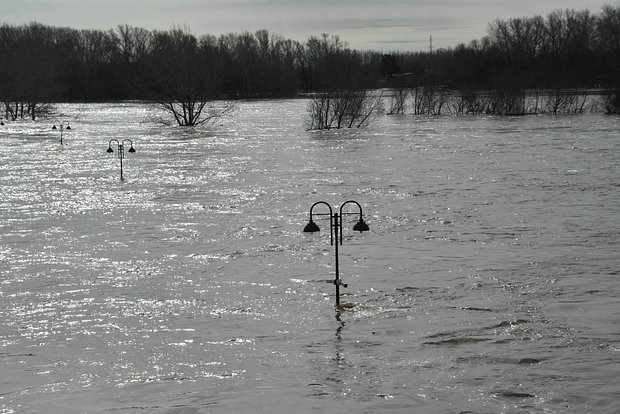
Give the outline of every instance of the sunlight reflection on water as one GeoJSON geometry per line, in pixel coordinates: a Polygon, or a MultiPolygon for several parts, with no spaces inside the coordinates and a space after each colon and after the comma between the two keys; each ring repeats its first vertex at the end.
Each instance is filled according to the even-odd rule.
{"type": "Polygon", "coordinates": [[[154,125],[152,108],[136,103],[65,106],[63,112],[76,115],[60,146],[58,134],[42,123],[11,123],[4,128],[0,159],[0,316],[1,412],[282,412],[286,410],[344,412],[613,412],[617,390],[599,386],[618,377],[616,297],[619,195],[618,118],[597,116],[493,118],[387,117],[365,130],[310,132],[303,130],[304,100],[244,102],[222,127],[192,130],[154,125]],[[346,310],[333,311],[333,249],[325,234],[301,234],[311,204],[321,199],[336,206],[350,198],[360,202],[372,232],[354,235],[347,220],[340,255],[346,310]],[[132,139],[137,153],[125,155],[124,181],[120,182],[118,159],[104,152],[111,138],[132,139]]]}

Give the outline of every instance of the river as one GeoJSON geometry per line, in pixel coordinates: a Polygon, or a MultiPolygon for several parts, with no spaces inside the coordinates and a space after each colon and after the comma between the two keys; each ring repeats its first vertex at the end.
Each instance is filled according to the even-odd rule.
{"type": "MultiPolygon", "coordinates": [[[[193,130],[154,124],[155,109],[138,103],[62,105],[63,141],[48,121],[6,123],[0,131],[0,413],[389,413],[613,413],[620,402],[620,259],[620,117],[597,114],[513,117],[456,117],[384,116],[365,129],[316,132],[304,130],[307,100],[241,101],[233,115],[213,126],[193,130]],[[339,248],[342,311],[335,309],[334,255],[327,216],[315,215],[321,233],[302,233],[313,202],[324,201],[336,211],[349,199],[359,203],[370,232],[353,232],[359,210],[352,202],[343,208],[343,243],[339,248]],[[110,139],[130,140],[137,152],[124,154],[122,182],[116,142],[113,155],[106,152],[110,139]]],[[[326,205],[318,204],[313,213],[328,213],[326,205]]]]}

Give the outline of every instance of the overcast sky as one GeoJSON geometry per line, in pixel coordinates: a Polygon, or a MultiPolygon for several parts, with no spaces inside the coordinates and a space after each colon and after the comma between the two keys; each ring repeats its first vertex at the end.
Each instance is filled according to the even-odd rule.
{"type": "Polygon", "coordinates": [[[540,15],[545,16],[554,10],[570,8],[577,10],[587,9],[597,15],[604,4],[618,5],[620,0],[347,0],[0,0],[0,23],[20,24],[34,21],[53,26],[64,26],[79,29],[111,29],[123,24],[149,29],[169,29],[176,25],[188,27],[194,35],[251,32],[262,29],[296,40],[304,41],[310,36],[325,33],[339,36],[353,48],[380,51],[416,51],[428,49],[430,35],[433,40],[433,48],[448,47],[482,38],[486,33],[488,23],[496,19],[540,15]]]}

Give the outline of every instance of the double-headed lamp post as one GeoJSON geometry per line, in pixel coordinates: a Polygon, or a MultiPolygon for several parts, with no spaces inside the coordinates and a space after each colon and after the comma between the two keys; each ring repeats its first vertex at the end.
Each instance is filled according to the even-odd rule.
{"type": "Polygon", "coordinates": [[[132,140],[128,139],[124,139],[121,143],[116,139],[111,139],[109,142],[109,146],[106,152],[113,153],[114,151],[112,148],[112,142],[116,142],[118,151],[118,157],[120,161],[120,179],[123,180],[123,160],[125,156],[124,153],[124,148],[125,142],[129,142],[130,146],[128,153],[135,153],[136,151],[133,146],[132,140]]]}
{"type": "MultiPolygon", "coordinates": [[[[62,122],[60,125],[60,144],[63,145],[63,133],[65,129],[65,128],[62,122]]],[[[66,129],[69,130],[71,129],[70,125],[68,124],[67,123],[66,129]]],[[[52,128],[52,130],[56,130],[57,128],[55,124],[54,124],[52,128]]]]}
{"type": "Polygon", "coordinates": [[[326,205],[330,213],[314,213],[314,215],[329,215],[330,219],[330,244],[335,246],[335,278],[332,283],[336,286],[336,307],[340,308],[340,286],[347,287],[347,284],[342,283],[339,274],[339,256],[338,245],[343,243],[343,231],[342,224],[344,215],[355,215],[359,214],[359,221],[354,225],[353,230],[361,232],[369,231],[369,226],[364,222],[363,217],[362,208],[360,204],[352,199],[343,203],[339,208],[338,212],[334,213],[331,206],[327,202],[319,201],[313,204],[310,209],[309,220],[308,224],[304,227],[303,231],[312,233],[320,231],[319,227],[313,220],[313,211],[314,207],[320,204],[326,205]],[[358,207],[359,213],[344,213],[343,208],[348,204],[354,204],[358,207]]]}

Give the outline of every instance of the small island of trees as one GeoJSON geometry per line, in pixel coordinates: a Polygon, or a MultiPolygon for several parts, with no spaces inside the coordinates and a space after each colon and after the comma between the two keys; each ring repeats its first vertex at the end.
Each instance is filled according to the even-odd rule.
{"type": "Polygon", "coordinates": [[[301,94],[309,97],[308,129],[325,129],[364,126],[384,109],[384,96],[376,90],[389,90],[388,114],[414,113],[439,115],[443,113],[517,115],[532,113],[579,113],[585,109],[588,95],[601,95],[601,111],[620,114],[620,7],[604,6],[598,15],[586,10],[555,10],[545,17],[539,16],[499,20],[489,23],[486,37],[450,48],[424,52],[403,52],[384,54],[379,52],[354,50],[336,36],[313,36],[303,43],[266,31],[195,36],[186,27],[152,31],[125,25],[106,31],[52,27],[36,23],[18,26],[6,24],[0,25],[0,49],[3,53],[0,65],[0,119],[36,119],[51,113],[54,102],[87,102],[129,100],[149,101],[161,108],[171,121],[182,126],[196,126],[216,119],[231,110],[238,99],[295,97],[301,94]]]}

